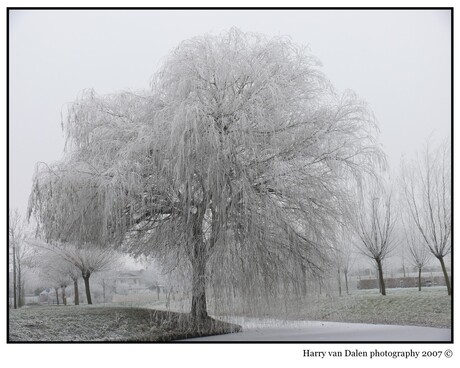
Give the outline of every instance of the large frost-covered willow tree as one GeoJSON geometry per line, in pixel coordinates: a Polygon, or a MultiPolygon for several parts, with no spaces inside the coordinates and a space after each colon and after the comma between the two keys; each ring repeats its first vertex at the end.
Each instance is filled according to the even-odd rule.
{"type": "Polygon", "coordinates": [[[68,138],[67,159],[51,167],[43,165],[37,170],[30,202],[48,238],[63,241],[82,241],[105,245],[118,243],[129,253],[162,256],[190,270],[191,290],[191,314],[198,322],[207,317],[206,291],[212,284],[230,280],[252,286],[254,293],[263,288],[271,290],[301,281],[307,271],[321,272],[337,223],[346,216],[353,194],[353,185],[366,173],[372,174],[384,157],[376,143],[376,125],[365,104],[352,93],[337,94],[320,70],[318,61],[303,48],[297,46],[285,37],[269,38],[232,29],[217,36],[196,37],[183,42],[171,53],[153,79],[151,91],[100,96],[89,90],[70,107],[66,127],[68,138]]]}

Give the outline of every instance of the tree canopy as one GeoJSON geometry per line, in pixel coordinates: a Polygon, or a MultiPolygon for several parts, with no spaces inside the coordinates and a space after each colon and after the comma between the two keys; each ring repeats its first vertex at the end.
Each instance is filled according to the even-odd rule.
{"type": "Polygon", "coordinates": [[[209,280],[226,280],[231,274],[275,287],[284,279],[296,282],[303,266],[314,272],[320,272],[325,261],[336,224],[346,218],[354,195],[353,184],[359,183],[363,175],[374,173],[384,159],[376,140],[377,126],[366,104],[350,91],[339,94],[320,71],[318,59],[286,37],[271,38],[232,29],[217,36],[208,35],[184,41],[172,52],[152,79],[150,91],[129,92],[100,96],[93,91],[87,91],[69,107],[65,127],[67,135],[67,156],[63,161],[51,166],[40,165],[36,171],[29,209],[36,215],[47,239],[117,245],[134,255],[147,254],[174,261],[179,265],[190,268],[192,276],[192,313],[199,317],[206,315],[205,289],[209,280]]]}

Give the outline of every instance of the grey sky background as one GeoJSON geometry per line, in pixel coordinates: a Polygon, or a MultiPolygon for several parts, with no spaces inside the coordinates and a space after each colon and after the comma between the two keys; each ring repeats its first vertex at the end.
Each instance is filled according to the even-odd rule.
{"type": "Polygon", "coordinates": [[[36,161],[53,162],[63,157],[64,138],[61,126],[61,112],[65,104],[72,101],[86,88],[94,88],[99,94],[148,88],[151,76],[157,70],[165,56],[182,40],[206,33],[215,34],[234,26],[246,31],[263,33],[267,35],[288,35],[298,44],[308,45],[312,53],[323,62],[322,70],[338,90],[351,89],[368,102],[378,121],[381,133],[380,139],[394,173],[398,171],[401,155],[412,156],[432,134],[434,140],[451,139],[451,35],[450,12],[441,10],[255,10],[222,11],[200,10],[188,11],[144,10],[138,11],[54,10],[10,11],[9,38],[9,192],[10,208],[18,208],[21,213],[25,214],[36,161]]]}

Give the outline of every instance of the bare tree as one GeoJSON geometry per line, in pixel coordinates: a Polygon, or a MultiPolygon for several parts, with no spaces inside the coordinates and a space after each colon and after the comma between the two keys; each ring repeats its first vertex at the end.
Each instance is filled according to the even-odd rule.
{"type": "Polygon", "coordinates": [[[206,287],[211,279],[218,283],[234,273],[236,282],[264,284],[263,290],[276,290],[282,280],[294,283],[302,279],[306,268],[309,272],[320,273],[327,259],[328,238],[338,219],[348,211],[350,192],[347,187],[351,179],[358,181],[384,160],[376,142],[377,127],[365,104],[352,93],[337,94],[318,69],[316,59],[286,38],[269,38],[233,29],[217,37],[205,36],[183,41],[152,80],[152,92],[135,94],[127,93],[99,97],[91,90],[70,106],[66,128],[71,153],[65,161],[50,167],[41,165],[37,171],[29,208],[36,216],[47,238],[104,245],[117,244],[130,253],[152,255],[191,272],[191,315],[199,322],[207,317],[206,287]]]}
{"type": "Polygon", "coordinates": [[[341,274],[342,274],[345,281],[345,290],[348,296],[350,293],[348,276],[351,268],[352,268],[356,258],[356,254],[354,252],[356,241],[356,236],[355,232],[351,226],[350,228],[350,220],[346,223],[342,224],[337,232],[337,239],[335,243],[336,247],[334,249],[334,256],[337,268],[338,279],[339,287],[339,295],[342,295],[341,274]]]}
{"type": "Polygon", "coordinates": [[[341,275],[343,271],[345,254],[341,248],[340,246],[336,246],[333,253],[335,270],[336,270],[337,274],[336,273],[337,278],[338,292],[339,296],[342,296],[342,279],[341,275]]]}
{"type": "Polygon", "coordinates": [[[42,275],[45,275],[45,280],[51,281],[54,284],[58,284],[63,290],[63,303],[66,304],[65,295],[64,291],[70,281],[73,283],[74,291],[74,304],[79,306],[80,302],[78,284],[78,279],[80,278],[81,274],[80,270],[67,260],[59,250],[48,245],[44,245],[40,244],[39,247],[41,251],[38,257],[42,275]]]}
{"type": "Polygon", "coordinates": [[[346,294],[349,295],[349,281],[348,276],[351,269],[355,260],[355,255],[353,252],[355,241],[355,234],[349,227],[344,224],[338,232],[337,230],[337,239],[335,242],[336,246],[334,248],[334,258],[337,271],[338,282],[339,290],[339,296],[343,295],[342,294],[341,275],[343,274],[345,285],[346,294]]]}
{"type": "Polygon", "coordinates": [[[20,218],[18,211],[14,211],[9,210],[8,218],[9,224],[8,235],[9,233],[9,244],[10,248],[9,257],[10,257],[13,271],[13,308],[16,309],[18,305],[17,304],[17,266],[16,257],[17,253],[16,248],[17,247],[22,235],[22,230],[20,218]]]}
{"type": "Polygon", "coordinates": [[[15,246],[16,256],[15,254],[16,268],[18,295],[18,307],[22,307],[25,303],[25,291],[24,269],[26,268],[30,269],[34,267],[34,250],[28,245],[25,236],[22,241],[15,246]]]}
{"type": "Polygon", "coordinates": [[[418,271],[418,288],[421,292],[421,278],[422,268],[428,263],[429,259],[429,252],[426,246],[424,246],[423,241],[419,235],[413,231],[415,229],[407,228],[405,230],[405,235],[406,243],[408,247],[411,258],[411,262],[417,267],[418,271]]]}
{"type": "Polygon", "coordinates": [[[73,283],[74,291],[74,303],[75,305],[79,305],[80,303],[79,290],[78,282],[79,278],[79,272],[78,268],[74,267],[69,267],[71,268],[67,271],[73,283]]]}
{"type": "Polygon", "coordinates": [[[8,216],[9,226],[9,251],[10,265],[12,266],[13,274],[13,308],[22,307],[24,304],[24,267],[33,268],[33,257],[34,251],[27,242],[27,229],[24,221],[17,210],[9,210],[8,216]]]}
{"type": "Polygon", "coordinates": [[[358,215],[357,226],[357,233],[360,239],[359,248],[364,255],[374,260],[378,270],[379,288],[382,295],[386,295],[385,285],[383,271],[383,261],[392,250],[394,245],[393,232],[395,221],[391,205],[391,195],[386,195],[380,192],[380,196],[374,194],[363,202],[358,215]]]}
{"type": "Polygon", "coordinates": [[[348,296],[350,294],[349,285],[349,274],[354,264],[356,256],[353,252],[352,248],[352,244],[353,243],[349,242],[345,244],[344,249],[342,255],[342,271],[344,276],[346,292],[348,296]]]}
{"type": "Polygon", "coordinates": [[[78,269],[84,281],[87,303],[92,305],[92,301],[90,287],[90,276],[95,273],[105,271],[117,266],[120,256],[112,248],[102,248],[91,244],[83,246],[67,245],[56,247],[54,248],[62,259],[70,265],[66,267],[67,275],[74,281],[74,289],[77,290],[78,286],[75,269],[78,269]]]}
{"type": "Polygon", "coordinates": [[[445,256],[451,252],[451,176],[450,151],[448,143],[443,143],[432,150],[428,141],[425,148],[420,155],[410,163],[402,162],[402,186],[407,210],[421,237],[424,244],[429,250],[440,262],[446,283],[448,295],[451,295],[451,285],[444,260],[445,256]]]}
{"type": "Polygon", "coordinates": [[[49,280],[66,280],[65,287],[69,284],[68,280],[72,280],[74,288],[75,300],[75,305],[79,304],[78,278],[81,276],[84,280],[87,303],[92,304],[89,279],[92,274],[116,268],[119,264],[120,254],[111,248],[103,248],[90,244],[85,244],[84,246],[72,244],[62,244],[58,243],[48,244],[37,240],[32,243],[42,251],[40,255],[41,263],[42,273],[47,274],[49,280]]]}
{"type": "Polygon", "coordinates": [[[47,283],[54,288],[56,295],[56,302],[59,306],[59,288],[61,288],[61,293],[62,301],[63,305],[67,305],[66,290],[67,285],[70,283],[70,279],[68,271],[69,269],[69,264],[55,252],[45,251],[40,252],[38,264],[40,271],[40,276],[43,281],[47,283]]]}

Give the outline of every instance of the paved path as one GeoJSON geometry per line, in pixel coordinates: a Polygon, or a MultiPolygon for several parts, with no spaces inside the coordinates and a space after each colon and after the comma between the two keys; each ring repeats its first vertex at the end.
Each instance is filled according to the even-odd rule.
{"type": "Polygon", "coordinates": [[[332,341],[336,342],[349,341],[357,341],[361,342],[374,341],[390,341],[394,342],[403,341],[430,341],[434,342],[451,340],[451,329],[407,326],[379,325],[351,323],[299,321],[286,322],[282,321],[273,321],[250,319],[233,321],[243,326],[243,332],[198,338],[189,339],[184,341],[199,341],[206,342],[219,341],[223,342],[228,341],[239,342],[250,341],[276,341],[280,342],[285,341],[332,341]]]}

